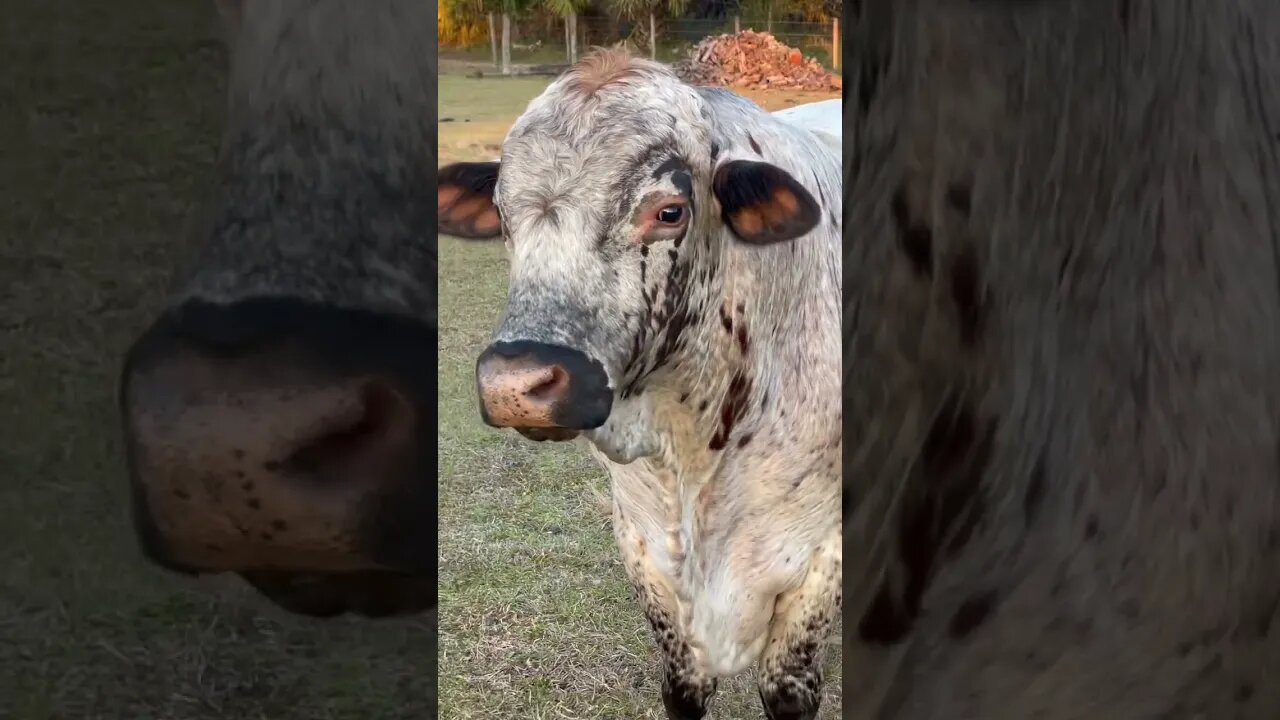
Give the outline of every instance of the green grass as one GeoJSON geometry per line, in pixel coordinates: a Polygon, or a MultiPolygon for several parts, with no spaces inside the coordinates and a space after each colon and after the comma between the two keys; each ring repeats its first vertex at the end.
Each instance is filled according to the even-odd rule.
{"type": "MultiPolygon", "coordinates": [[[[512,432],[489,429],[479,419],[473,374],[476,358],[488,342],[506,296],[507,263],[502,242],[467,242],[440,237],[439,435],[440,503],[440,717],[452,720],[505,720],[509,718],[664,719],[659,693],[660,666],[646,623],[629,590],[610,529],[606,477],[586,453],[570,445],[528,442],[512,432]]],[[[473,79],[441,77],[439,115],[455,120],[441,125],[442,162],[495,155],[508,126],[547,82],[547,78],[473,79]]],[[[750,673],[723,684],[711,710],[713,718],[755,720],[763,716],[750,673]]],[[[822,718],[839,716],[840,666],[837,646],[829,651],[827,692],[822,718]]]]}
{"type": "Polygon", "coordinates": [[[477,79],[446,75],[438,79],[438,109],[440,118],[454,118],[454,122],[470,121],[477,122],[501,121],[504,129],[495,138],[500,140],[505,130],[534,98],[551,82],[552,78],[544,77],[494,77],[477,79]]]}
{"type": "Polygon", "coordinates": [[[276,610],[235,579],[192,581],[155,570],[139,557],[129,521],[114,395],[121,354],[160,306],[166,282],[209,184],[224,112],[223,52],[214,30],[213,3],[129,0],[106,3],[25,0],[6,5],[6,23],[0,23],[6,82],[0,86],[0,334],[0,715],[7,720],[224,720],[233,718],[281,720],[423,718],[434,703],[434,617],[385,622],[305,620],[276,610]]]}

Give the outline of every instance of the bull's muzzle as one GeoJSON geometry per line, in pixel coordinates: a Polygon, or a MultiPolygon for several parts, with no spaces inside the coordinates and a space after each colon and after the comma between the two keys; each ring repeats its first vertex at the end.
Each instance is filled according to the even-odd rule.
{"type": "Polygon", "coordinates": [[[434,576],[434,479],[422,453],[434,426],[434,399],[410,381],[397,353],[422,361],[435,347],[434,333],[412,324],[352,316],[333,308],[271,301],[224,306],[190,305],[162,317],[130,350],[122,380],[121,407],[133,491],[135,524],[146,556],[163,567],[188,572],[238,572],[291,609],[324,614],[345,610],[375,614],[418,610],[435,603],[435,594],[415,578],[434,576]],[[359,589],[348,607],[343,603],[347,587],[359,589]]]}
{"type": "Polygon", "coordinates": [[[560,346],[527,341],[495,342],[481,354],[477,364],[477,382],[482,418],[490,426],[514,428],[534,440],[562,440],[575,436],[578,431],[596,428],[604,424],[611,412],[612,394],[604,367],[580,351],[560,346]]]}

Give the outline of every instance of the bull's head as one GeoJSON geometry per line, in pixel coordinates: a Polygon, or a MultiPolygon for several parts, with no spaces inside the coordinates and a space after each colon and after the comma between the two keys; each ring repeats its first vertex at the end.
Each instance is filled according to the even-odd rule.
{"type": "MultiPolygon", "coordinates": [[[[519,119],[504,142],[501,162],[459,163],[441,169],[438,180],[438,218],[441,232],[472,239],[504,237],[511,257],[509,300],[492,343],[481,355],[476,369],[482,416],[489,425],[514,428],[533,439],[566,439],[604,426],[619,403],[662,373],[701,330],[701,318],[717,314],[711,299],[721,286],[724,244],[768,245],[793,240],[811,231],[822,217],[817,202],[789,173],[772,163],[730,156],[718,147],[717,111],[706,94],[680,82],[662,66],[609,52],[592,55],[552,84],[519,119]]],[[[605,444],[600,430],[589,436],[619,460],[645,453],[615,428],[605,444]]],[[[723,97],[717,99],[733,117],[764,113],[723,97]]],[[[762,125],[759,140],[767,142],[770,130],[762,125]]]]}

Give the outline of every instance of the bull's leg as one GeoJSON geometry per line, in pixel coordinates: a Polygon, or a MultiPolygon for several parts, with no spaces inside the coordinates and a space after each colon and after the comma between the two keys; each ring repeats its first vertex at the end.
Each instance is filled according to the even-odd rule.
{"type": "Polygon", "coordinates": [[[677,622],[678,602],[672,589],[661,572],[653,565],[644,536],[623,510],[615,506],[614,529],[628,579],[651,627],[663,662],[662,700],[669,720],[701,720],[706,716],[708,706],[717,688],[716,680],[701,668],[677,622]]]}
{"type": "Polygon", "coordinates": [[[841,605],[841,541],[837,538],[816,552],[801,587],[779,596],[770,629],[770,638],[759,664],[758,686],[765,713],[769,720],[811,720],[816,717],[820,702],[823,678],[822,666],[825,644],[841,605]]]}
{"type": "Polygon", "coordinates": [[[708,706],[717,688],[716,680],[700,668],[693,653],[676,620],[676,602],[670,588],[648,563],[641,544],[624,546],[623,552],[631,582],[652,629],[663,663],[662,699],[669,720],[701,720],[706,715],[708,706]]]}
{"type": "Polygon", "coordinates": [[[668,611],[659,604],[648,602],[645,611],[651,625],[662,656],[664,671],[662,686],[662,699],[669,720],[702,720],[706,714],[710,702],[717,688],[717,681],[698,668],[688,645],[676,628],[668,611]]]}

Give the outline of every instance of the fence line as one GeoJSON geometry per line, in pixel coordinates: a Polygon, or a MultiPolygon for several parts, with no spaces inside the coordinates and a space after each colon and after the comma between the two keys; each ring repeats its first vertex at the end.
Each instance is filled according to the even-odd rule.
{"type": "MultiPolygon", "coordinates": [[[[578,16],[572,20],[547,14],[512,14],[506,18],[509,23],[510,47],[505,53],[502,48],[503,16],[494,14],[486,22],[492,35],[467,48],[440,48],[441,57],[466,60],[476,63],[489,62],[501,70],[504,56],[508,65],[557,65],[569,62],[570,46],[569,28],[574,27],[573,49],[579,57],[591,46],[609,45],[627,39],[637,41],[641,51],[649,50],[649,21],[645,19],[633,22],[597,16],[578,16]]],[[[710,19],[655,19],[653,53],[660,61],[671,62],[684,57],[688,50],[706,37],[746,30],[772,33],[780,42],[797,48],[835,71],[838,67],[839,27],[836,18],[822,23],[754,17],[729,16],[710,19]]]]}

